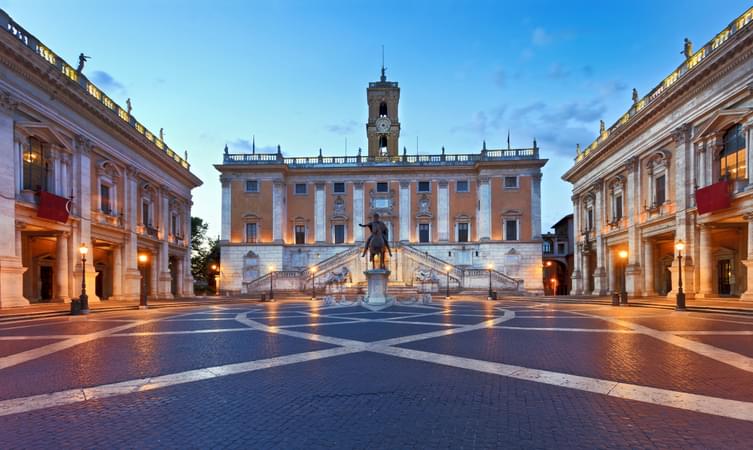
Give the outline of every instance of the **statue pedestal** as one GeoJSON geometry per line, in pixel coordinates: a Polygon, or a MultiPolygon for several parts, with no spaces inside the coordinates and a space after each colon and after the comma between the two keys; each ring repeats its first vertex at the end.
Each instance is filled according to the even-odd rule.
{"type": "Polygon", "coordinates": [[[389,270],[377,269],[363,271],[365,276],[366,276],[368,289],[365,301],[370,305],[385,305],[389,300],[387,296],[387,292],[388,280],[391,272],[389,270]]]}

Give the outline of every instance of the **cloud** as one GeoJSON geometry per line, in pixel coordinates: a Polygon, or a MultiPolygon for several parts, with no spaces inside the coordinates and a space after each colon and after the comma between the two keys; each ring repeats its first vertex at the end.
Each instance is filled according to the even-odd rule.
{"type": "Polygon", "coordinates": [[[351,120],[340,124],[326,125],[326,130],[332,133],[340,135],[348,135],[353,133],[357,128],[359,124],[355,120],[351,120]]]}
{"type": "Polygon", "coordinates": [[[507,73],[502,69],[498,69],[494,72],[493,76],[493,80],[495,85],[500,88],[504,88],[506,86],[507,78],[507,73]]]}
{"type": "Polygon", "coordinates": [[[584,123],[590,123],[602,118],[606,110],[606,105],[598,98],[586,103],[576,102],[571,102],[560,105],[541,114],[541,118],[546,121],[553,121],[557,122],[568,121],[584,123]]]}
{"type": "Polygon", "coordinates": [[[472,116],[470,121],[464,124],[453,127],[450,132],[456,133],[459,132],[470,133],[482,138],[486,137],[489,134],[501,129],[507,108],[505,104],[487,111],[478,111],[472,116]]]}
{"type": "MultiPolygon", "coordinates": [[[[251,140],[239,138],[232,141],[228,142],[228,148],[230,153],[251,153],[253,150],[253,143],[251,140]]],[[[277,146],[263,146],[257,145],[255,148],[256,153],[277,153],[277,146]]]]}
{"type": "Polygon", "coordinates": [[[94,71],[88,78],[96,85],[103,90],[108,92],[115,93],[125,94],[126,91],[124,86],[110,75],[106,72],[102,71],[94,71]]]}
{"type": "Polygon", "coordinates": [[[548,77],[554,79],[564,79],[570,77],[570,71],[565,68],[561,63],[555,62],[550,65],[548,73],[548,77]]]}
{"type": "Polygon", "coordinates": [[[536,27],[533,31],[531,40],[532,44],[537,46],[541,46],[549,44],[552,40],[552,36],[545,30],[541,27],[536,27]]]}
{"type": "Polygon", "coordinates": [[[584,77],[589,77],[593,76],[594,72],[594,70],[592,66],[588,65],[584,65],[581,69],[581,71],[584,77]]]}

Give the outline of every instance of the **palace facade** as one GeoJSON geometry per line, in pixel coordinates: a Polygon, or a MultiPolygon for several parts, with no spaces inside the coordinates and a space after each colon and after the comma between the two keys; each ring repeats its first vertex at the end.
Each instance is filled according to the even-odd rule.
{"type": "Polygon", "coordinates": [[[751,8],[695,52],[686,45],[686,60],[642,99],[635,92],[633,105],[612,127],[602,130],[597,140],[577,155],[574,166],[564,174],[563,179],[573,184],[573,203],[577,245],[571,294],[603,295],[625,286],[632,296],[673,295],[677,292],[680,270],[677,243],[684,244],[682,263],[683,287],[689,298],[727,296],[753,299],[753,176],[751,134],[753,125],[753,17],[751,8]]]}
{"type": "Polygon", "coordinates": [[[265,291],[273,282],[275,289],[302,290],[309,283],[326,284],[331,275],[347,270],[353,283],[362,283],[367,261],[359,255],[368,232],[358,225],[369,221],[376,212],[389,229],[389,239],[394,255],[390,262],[392,285],[413,286],[417,275],[443,286],[449,282],[453,289],[486,289],[490,279],[495,290],[542,293],[540,210],[541,169],[547,161],[539,157],[539,147],[512,149],[483,149],[470,154],[409,154],[399,151],[400,122],[399,117],[400,89],[397,82],[387,80],[383,69],[380,81],[369,83],[367,90],[368,119],[366,125],[368,154],[352,156],[326,156],[300,157],[283,156],[279,146],[277,153],[230,153],[226,147],[222,164],[216,165],[222,185],[221,290],[231,293],[251,293],[265,291]]]}
{"type": "Polygon", "coordinates": [[[79,295],[84,275],[90,300],[111,299],[135,300],[139,297],[142,273],[150,296],[160,298],[193,295],[193,281],[190,270],[190,230],[191,190],[202,182],[191,173],[188,162],[142,125],[127,110],[122,108],[85,77],[81,70],[71,66],[0,10],[0,158],[3,162],[0,175],[0,307],[19,306],[39,301],[68,302],[79,295]],[[89,250],[84,269],[79,250],[83,245],[89,250]],[[138,254],[147,255],[147,262],[138,265],[138,254]]]}

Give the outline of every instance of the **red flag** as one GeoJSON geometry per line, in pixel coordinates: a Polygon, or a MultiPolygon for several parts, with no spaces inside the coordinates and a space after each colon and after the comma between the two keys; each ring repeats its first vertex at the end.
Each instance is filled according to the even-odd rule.
{"type": "Polygon", "coordinates": [[[695,197],[697,208],[698,215],[730,207],[730,203],[731,199],[728,186],[728,182],[726,180],[715,183],[703,188],[696,190],[695,197]]]}
{"type": "Polygon", "coordinates": [[[67,222],[69,215],[69,204],[70,200],[68,198],[62,197],[43,191],[39,193],[39,204],[37,213],[37,217],[62,222],[67,222]]]}

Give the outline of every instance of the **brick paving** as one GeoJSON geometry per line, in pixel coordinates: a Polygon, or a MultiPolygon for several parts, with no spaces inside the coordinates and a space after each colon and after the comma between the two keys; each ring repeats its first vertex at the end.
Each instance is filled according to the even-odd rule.
{"type": "Polygon", "coordinates": [[[648,308],[616,308],[587,304],[554,304],[508,299],[500,302],[468,301],[417,306],[396,305],[375,314],[359,306],[325,308],[316,303],[203,305],[158,310],[101,312],[81,320],[53,319],[0,324],[0,372],[0,448],[449,448],[750,448],[753,441],[753,369],[753,335],[693,334],[753,331],[753,320],[708,313],[684,313],[648,308]],[[734,414],[723,407],[704,413],[688,405],[670,408],[661,397],[638,401],[593,392],[575,384],[521,379],[486,371],[487,361],[552,372],[561,377],[586,376],[596,380],[629,383],[655,397],[654,389],[709,396],[701,403],[728,405],[727,400],[738,400],[734,414]],[[613,332],[630,329],[606,320],[617,319],[682,336],[691,342],[737,353],[737,367],[699,354],[701,348],[683,348],[638,332],[613,332]],[[42,356],[33,350],[132,323],[133,327],[42,356]],[[428,360],[374,353],[384,346],[433,352],[428,360]],[[450,367],[441,359],[447,355],[466,358],[460,367],[450,367]],[[320,353],[340,348],[350,349],[348,354],[320,353]],[[97,388],[88,394],[74,395],[81,388],[97,388]],[[119,381],[142,387],[124,390],[119,381]],[[405,338],[408,342],[389,344],[393,338],[405,338]],[[507,329],[503,327],[529,327],[537,330],[507,329]],[[255,322],[272,328],[253,329],[255,322]],[[235,320],[238,313],[252,321],[235,320]],[[56,335],[56,340],[34,337],[56,335]]]}

